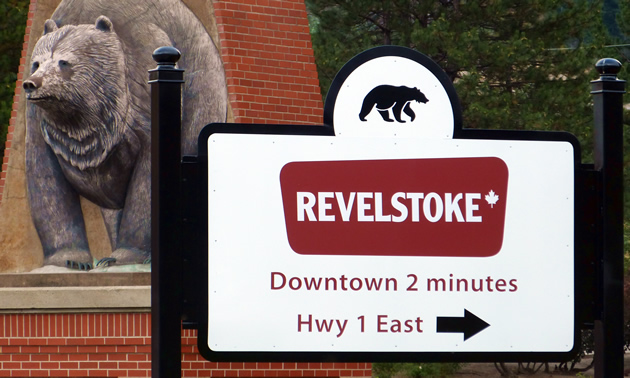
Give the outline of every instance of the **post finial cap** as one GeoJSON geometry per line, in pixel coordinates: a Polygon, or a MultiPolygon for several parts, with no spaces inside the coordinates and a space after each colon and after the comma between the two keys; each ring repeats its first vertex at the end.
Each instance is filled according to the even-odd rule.
{"type": "Polygon", "coordinates": [[[181,55],[180,51],[175,48],[171,46],[165,46],[157,48],[153,53],[152,56],[154,60],[159,65],[175,65],[179,59],[180,59],[181,55]]]}
{"type": "Polygon", "coordinates": [[[611,58],[603,58],[598,61],[595,66],[600,75],[611,75],[616,76],[620,72],[622,65],[618,60],[611,58]]]}

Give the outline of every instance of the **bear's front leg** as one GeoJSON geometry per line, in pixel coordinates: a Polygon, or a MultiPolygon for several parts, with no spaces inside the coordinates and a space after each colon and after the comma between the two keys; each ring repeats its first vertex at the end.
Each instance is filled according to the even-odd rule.
{"type": "Polygon", "coordinates": [[[410,106],[410,102],[407,102],[403,109],[404,113],[408,115],[410,117],[410,121],[413,122],[415,119],[415,112],[412,110],[410,106]]]}
{"type": "Polygon", "coordinates": [[[27,190],[32,218],[43,248],[44,260],[44,265],[50,265],[76,267],[92,264],[93,260],[89,250],[81,206],[79,196],[67,181],[53,152],[44,141],[40,129],[41,120],[35,110],[31,108],[29,112],[26,145],[26,170],[27,190]]]}
{"type": "Polygon", "coordinates": [[[151,180],[150,151],[144,149],[139,157],[127,190],[127,195],[118,232],[118,239],[116,244],[116,248],[112,254],[112,258],[116,259],[115,264],[141,264],[150,261],[151,253],[151,180]]]}

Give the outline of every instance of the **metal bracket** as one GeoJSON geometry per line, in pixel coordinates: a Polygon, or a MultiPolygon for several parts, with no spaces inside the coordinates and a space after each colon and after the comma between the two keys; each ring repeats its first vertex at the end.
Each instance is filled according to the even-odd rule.
{"type": "Polygon", "coordinates": [[[576,221],[575,250],[576,297],[577,321],[585,329],[592,329],[595,320],[599,318],[600,305],[599,290],[599,268],[597,246],[597,234],[601,220],[598,197],[600,182],[600,172],[596,171],[592,164],[583,164],[576,174],[576,200],[575,217],[576,221]]]}
{"type": "Polygon", "coordinates": [[[203,272],[201,261],[207,260],[196,255],[202,251],[197,242],[201,233],[199,218],[199,198],[201,185],[199,171],[200,166],[197,156],[183,156],[181,164],[181,180],[180,184],[181,202],[181,230],[182,262],[181,282],[182,290],[182,319],[184,329],[198,329],[199,318],[198,311],[198,293],[200,285],[204,285],[203,272]]]}

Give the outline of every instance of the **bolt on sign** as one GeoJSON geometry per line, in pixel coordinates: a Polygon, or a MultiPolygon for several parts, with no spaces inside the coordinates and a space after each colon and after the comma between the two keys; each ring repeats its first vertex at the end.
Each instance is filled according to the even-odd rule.
{"type": "Polygon", "coordinates": [[[207,157],[207,228],[208,278],[207,317],[200,331],[200,352],[210,360],[332,360],[495,361],[528,358],[556,360],[572,355],[578,346],[575,304],[574,252],[575,246],[575,174],[579,159],[579,145],[571,134],[464,130],[457,95],[445,74],[424,55],[409,49],[390,46],[369,50],[352,59],[337,75],[325,104],[325,126],[249,125],[211,124],[200,135],[200,155],[207,157]]]}

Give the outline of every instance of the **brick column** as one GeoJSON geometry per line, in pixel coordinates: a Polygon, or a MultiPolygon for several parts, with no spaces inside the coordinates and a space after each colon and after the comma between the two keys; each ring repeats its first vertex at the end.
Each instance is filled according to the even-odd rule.
{"type": "Polygon", "coordinates": [[[235,122],[252,123],[276,123],[323,124],[323,106],[311,42],[305,5],[303,0],[215,0],[214,5],[216,21],[219,34],[221,51],[226,72],[229,96],[235,122]]]}

